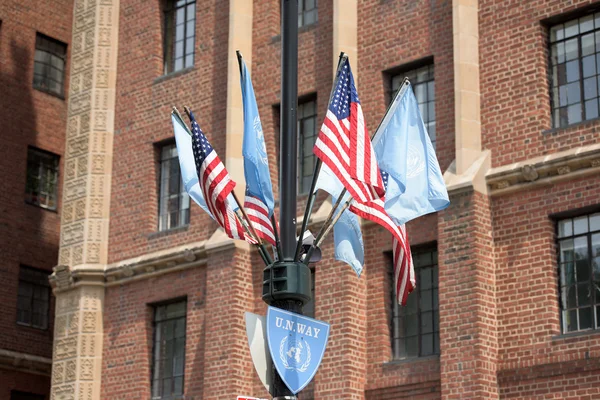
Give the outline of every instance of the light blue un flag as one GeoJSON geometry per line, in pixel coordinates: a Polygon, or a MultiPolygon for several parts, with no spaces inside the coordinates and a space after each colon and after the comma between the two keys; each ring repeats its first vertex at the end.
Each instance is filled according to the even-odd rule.
{"type": "Polygon", "coordinates": [[[373,140],[374,150],[381,170],[390,174],[385,199],[385,209],[396,224],[401,225],[417,217],[444,209],[449,205],[449,198],[436,155],[423,121],[411,86],[407,81],[401,88],[395,98],[389,110],[377,131],[373,140]]]}
{"type": "Polygon", "coordinates": [[[173,112],[171,116],[177,148],[182,180],[186,191],[193,200],[209,215],[214,219],[207,206],[200,187],[193,153],[192,146],[192,139],[183,121],[173,112]]]}
{"type": "MultiPolygon", "coordinates": [[[[357,216],[346,209],[340,218],[334,226],[334,237],[335,259],[349,264],[354,270],[359,277],[363,269],[364,261],[364,248],[362,234],[359,221],[357,216]]],[[[324,190],[332,195],[333,204],[335,204],[341,193],[344,188],[343,184],[325,164],[322,164],[315,190],[324,190]]],[[[341,203],[343,205],[351,196],[347,191],[341,203]]]]}
{"type": "Polygon", "coordinates": [[[269,216],[273,215],[274,204],[274,200],[265,142],[257,105],[249,71],[247,70],[246,65],[240,55],[240,66],[244,121],[243,151],[244,165],[244,171],[246,183],[246,193],[259,199],[265,204],[269,212],[269,216]]]}

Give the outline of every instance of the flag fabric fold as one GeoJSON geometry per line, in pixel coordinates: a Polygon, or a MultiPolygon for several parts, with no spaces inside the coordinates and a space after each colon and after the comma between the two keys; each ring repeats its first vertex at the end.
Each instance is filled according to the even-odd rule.
{"type": "Polygon", "coordinates": [[[252,243],[255,241],[245,235],[242,227],[235,214],[231,193],[235,187],[235,183],[230,177],[225,167],[201,130],[192,112],[189,113],[192,129],[192,148],[200,187],[207,206],[215,220],[225,231],[230,238],[235,239],[247,240],[252,243]]]}
{"type": "MultiPolygon", "coordinates": [[[[416,286],[416,281],[413,262],[407,233],[404,225],[397,225],[388,214],[385,208],[385,197],[371,201],[367,204],[361,204],[354,202],[350,208],[351,211],[360,215],[378,224],[390,232],[393,237],[393,262],[394,282],[396,293],[397,302],[405,306],[409,294],[413,291],[416,286]]],[[[389,181],[388,175],[385,171],[381,170],[382,179],[385,189],[389,181]]]]}
{"type": "Polygon", "coordinates": [[[322,160],[323,164],[328,166],[335,175],[343,184],[356,202],[363,204],[384,195],[384,189],[376,159],[372,148],[350,66],[348,59],[345,57],[338,69],[336,80],[325,118],[320,131],[313,150],[315,155],[322,160]]]}
{"type": "MultiPolygon", "coordinates": [[[[364,245],[358,217],[347,209],[343,213],[334,226],[334,239],[335,259],[346,263],[351,266],[357,275],[360,276],[362,272],[364,263],[364,245]]],[[[327,166],[323,164],[320,171],[316,185],[315,190],[323,190],[332,195],[332,203],[336,203],[344,188],[343,184],[327,166]]],[[[351,197],[347,191],[340,204],[342,204],[351,197]]]]}
{"type": "Polygon", "coordinates": [[[274,199],[265,142],[257,105],[250,74],[243,59],[239,55],[244,122],[244,131],[242,152],[244,160],[244,174],[246,182],[246,192],[244,204],[248,217],[258,236],[272,245],[276,245],[274,230],[270,218],[274,210],[274,199]]]}
{"type": "Polygon", "coordinates": [[[390,174],[385,199],[385,209],[395,223],[401,225],[417,217],[444,209],[449,205],[449,199],[447,191],[435,152],[419,110],[418,104],[410,84],[406,82],[395,97],[389,111],[384,119],[373,140],[373,145],[380,168],[390,174]]]}
{"type": "Polygon", "coordinates": [[[210,216],[214,219],[214,217],[208,208],[202,191],[200,187],[192,147],[192,138],[189,134],[183,122],[175,113],[172,113],[171,118],[173,126],[177,149],[180,168],[183,183],[186,191],[193,200],[197,204],[210,216]]]}

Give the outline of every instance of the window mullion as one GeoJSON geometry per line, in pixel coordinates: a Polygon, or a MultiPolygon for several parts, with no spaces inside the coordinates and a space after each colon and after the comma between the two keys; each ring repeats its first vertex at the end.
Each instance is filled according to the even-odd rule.
{"type": "Polygon", "coordinates": [[[577,38],[578,47],[577,52],[578,50],[578,59],[579,77],[580,95],[581,113],[581,117],[582,121],[587,120],[587,117],[585,107],[584,83],[583,66],[582,42],[582,36],[580,32],[577,38]]]}

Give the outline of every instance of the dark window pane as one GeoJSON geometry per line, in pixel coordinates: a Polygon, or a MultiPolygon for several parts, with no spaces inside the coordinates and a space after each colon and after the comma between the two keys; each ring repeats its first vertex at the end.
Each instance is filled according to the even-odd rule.
{"type": "Polygon", "coordinates": [[[47,329],[48,325],[48,318],[50,295],[50,289],[48,279],[48,272],[27,267],[21,266],[19,272],[19,282],[17,304],[17,322],[20,324],[42,329],[47,329]]]}
{"type": "Polygon", "coordinates": [[[195,37],[195,1],[189,1],[187,2],[168,0],[164,13],[164,56],[165,74],[177,71],[189,67],[193,67],[193,60],[195,37]]]}
{"type": "Polygon", "coordinates": [[[588,283],[578,284],[577,286],[578,306],[580,307],[585,306],[589,306],[591,303],[591,289],[589,281],[588,283]]]}
{"type": "Polygon", "coordinates": [[[422,336],[421,341],[421,356],[426,356],[431,355],[433,354],[434,346],[433,347],[434,335],[432,334],[426,334],[422,336]]]}
{"type": "Polygon", "coordinates": [[[155,327],[154,331],[153,372],[152,394],[153,398],[171,398],[175,395],[179,395],[183,394],[183,380],[185,361],[185,332],[186,310],[187,306],[185,301],[155,307],[155,315],[154,319],[155,327]]]}
{"type": "Polygon", "coordinates": [[[581,330],[588,329],[592,328],[593,325],[592,308],[588,307],[584,308],[579,309],[579,329],[581,330]]]}
{"type": "Polygon", "coordinates": [[[433,307],[432,301],[433,297],[432,292],[431,290],[423,291],[422,289],[420,299],[420,310],[423,311],[427,311],[432,309],[433,307]]]}
{"type": "Polygon", "coordinates": [[[595,118],[600,116],[597,97],[600,82],[597,81],[595,76],[600,73],[600,55],[598,47],[600,40],[600,32],[599,27],[594,27],[594,15],[588,15],[550,28],[550,43],[549,47],[552,70],[550,93],[552,98],[553,116],[553,126],[560,127],[595,118]],[[584,93],[580,93],[583,86],[584,93]]]}
{"type": "Polygon", "coordinates": [[[416,357],[419,355],[418,338],[417,336],[411,336],[413,337],[409,337],[405,338],[404,343],[405,341],[406,355],[408,357],[416,357]]]}
{"type": "Polygon", "coordinates": [[[62,96],[64,89],[63,85],[66,54],[66,44],[60,42],[38,33],[36,37],[36,45],[34,59],[34,73],[33,84],[34,88],[42,90],[58,96],[62,96]]]}
{"type": "MultiPolygon", "coordinates": [[[[430,248],[418,249],[412,251],[418,282],[417,289],[408,298],[406,306],[394,305],[392,309],[392,353],[394,358],[399,358],[423,356],[439,353],[439,325],[437,284],[438,280],[437,273],[437,251],[430,248]],[[398,336],[405,340],[397,340],[398,336]]],[[[395,296],[392,291],[392,299],[395,296]]],[[[390,275],[392,268],[390,266],[390,275]]]]}
{"type": "Polygon", "coordinates": [[[584,97],[586,100],[591,99],[598,97],[597,85],[596,81],[596,77],[592,77],[584,80],[584,97]]]}
{"type": "Polygon", "coordinates": [[[596,99],[592,99],[594,100],[589,100],[585,102],[585,107],[586,119],[598,118],[598,100],[596,99]]]}
{"type": "Polygon", "coordinates": [[[189,224],[189,210],[190,206],[189,197],[183,185],[179,165],[176,146],[173,144],[164,146],[160,149],[161,159],[161,164],[159,216],[159,230],[163,230],[175,228],[189,224]]]}
{"type": "Polygon", "coordinates": [[[435,120],[436,116],[435,107],[435,93],[433,65],[428,65],[423,67],[407,71],[391,77],[389,97],[391,101],[405,77],[411,82],[412,88],[418,103],[421,116],[428,130],[430,138],[435,150],[435,120]]]}
{"type": "Polygon", "coordinates": [[[561,294],[562,323],[564,332],[571,332],[588,329],[597,329],[598,323],[595,318],[595,308],[599,305],[600,295],[595,292],[600,292],[600,233],[590,234],[598,228],[597,214],[592,215],[585,215],[572,219],[566,219],[558,222],[558,237],[572,237],[559,241],[560,254],[559,259],[561,294]]]}

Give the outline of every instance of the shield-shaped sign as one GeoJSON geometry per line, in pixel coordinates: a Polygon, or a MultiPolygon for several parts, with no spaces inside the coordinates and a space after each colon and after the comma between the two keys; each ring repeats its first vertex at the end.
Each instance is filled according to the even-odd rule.
{"type": "Polygon", "coordinates": [[[295,394],[304,388],[312,379],[316,373],[322,359],[327,344],[330,327],[327,323],[273,307],[268,307],[267,320],[267,337],[269,349],[273,363],[286,386],[295,394]]]}

